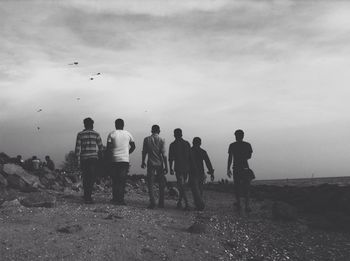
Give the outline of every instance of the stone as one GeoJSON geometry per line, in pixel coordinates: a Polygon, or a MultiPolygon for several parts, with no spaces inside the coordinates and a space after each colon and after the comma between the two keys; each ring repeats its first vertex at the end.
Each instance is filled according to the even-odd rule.
{"type": "Polygon", "coordinates": [[[42,186],[40,181],[39,178],[29,173],[21,167],[17,165],[13,164],[5,164],[3,167],[3,172],[8,182],[8,185],[13,188],[18,189],[24,192],[28,192],[37,191],[38,188],[42,186]]]}
{"type": "Polygon", "coordinates": [[[172,187],[170,188],[169,189],[169,196],[171,197],[178,198],[179,196],[179,192],[177,188],[173,187],[172,187]]]}
{"type": "Polygon", "coordinates": [[[1,174],[0,175],[0,187],[7,187],[8,183],[4,176],[1,174]]]}
{"type": "Polygon", "coordinates": [[[56,202],[56,198],[46,193],[40,192],[35,192],[31,193],[20,201],[21,204],[26,207],[41,207],[50,208],[54,207],[56,202]]]}
{"type": "Polygon", "coordinates": [[[1,207],[5,208],[10,207],[20,207],[21,205],[18,199],[13,199],[15,200],[7,201],[3,202],[1,206],[1,207]]]}
{"type": "Polygon", "coordinates": [[[293,206],[287,203],[279,201],[277,201],[273,203],[272,210],[272,214],[274,219],[285,221],[293,221],[297,220],[298,215],[297,213],[297,209],[293,206]]]}
{"type": "Polygon", "coordinates": [[[201,234],[205,232],[206,230],[206,225],[202,223],[197,222],[195,223],[188,228],[187,231],[194,234],[201,234]]]}
{"type": "Polygon", "coordinates": [[[76,233],[82,230],[82,229],[81,225],[77,224],[74,224],[70,225],[65,225],[58,228],[57,229],[58,232],[62,233],[71,234],[76,233]]]}

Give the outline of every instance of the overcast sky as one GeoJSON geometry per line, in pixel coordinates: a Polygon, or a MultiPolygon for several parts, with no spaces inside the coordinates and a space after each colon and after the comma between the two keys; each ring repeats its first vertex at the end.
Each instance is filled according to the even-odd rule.
{"type": "Polygon", "coordinates": [[[0,1],[0,150],[12,156],[21,154],[25,157],[51,155],[58,165],[63,161],[64,155],[74,147],[77,132],[83,129],[82,119],[89,116],[95,120],[95,130],[99,131],[105,145],[108,132],[114,129],[114,120],[120,117],[125,120],[126,127],[135,137],[137,149],[131,159],[133,173],[140,173],[142,138],[149,134],[152,124],[159,124],[168,145],[172,140],[173,128],[182,127],[185,140],[192,141],[193,136],[199,136],[212,161],[218,177],[226,175],[227,148],[234,139],[234,130],[240,128],[246,132],[245,139],[251,143],[254,151],[250,164],[259,179],[323,176],[341,176],[350,174],[350,141],[349,137],[350,119],[350,4],[346,1],[271,1],[197,0],[179,1],[175,0],[75,1],[0,1]],[[79,61],[77,66],[67,64],[79,61]]]}

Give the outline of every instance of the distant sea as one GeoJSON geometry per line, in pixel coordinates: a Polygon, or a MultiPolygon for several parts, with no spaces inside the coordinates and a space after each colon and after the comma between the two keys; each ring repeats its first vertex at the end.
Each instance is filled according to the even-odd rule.
{"type": "Polygon", "coordinates": [[[343,177],[333,177],[311,178],[307,178],[289,179],[285,179],[263,180],[254,180],[251,185],[267,185],[284,186],[288,185],[289,186],[316,186],[324,184],[332,184],[342,186],[346,186],[350,185],[350,176],[347,176],[343,177]]]}

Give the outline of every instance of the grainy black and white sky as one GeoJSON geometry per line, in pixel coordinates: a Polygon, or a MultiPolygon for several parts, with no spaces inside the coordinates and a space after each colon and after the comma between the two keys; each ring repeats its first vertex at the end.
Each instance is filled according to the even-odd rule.
{"type": "Polygon", "coordinates": [[[127,129],[135,136],[137,149],[132,158],[132,173],[140,173],[142,138],[150,133],[151,124],[158,123],[168,144],[172,141],[173,128],[181,127],[187,140],[192,141],[193,136],[200,136],[212,160],[218,177],[225,176],[228,144],[234,140],[234,130],[238,128],[245,130],[247,141],[251,142],[254,152],[251,164],[259,179],[321,176],[338,176],[350,174],[349,104],[350,92],[350,3],[346,1],[280,1],[190,0],[186,1],[166,0],[84,1],[32,1],[0,0],[0,105],[0,150],[12,156],[21,154],[25,157],[51,155],[58,165],[66,153],[74,148],[76,133],[82,129],[82,119],[90,115],[95,121],[95,129],[100,132],[105,144],[108,132],[114,129],[114,120],[119,117],[125,119],[127,129]],[[90,80],[91,76],[99,72],[102,74],[90,80]],[[79,62],[78,66],[67,65],[75,61],[79,62]]]}

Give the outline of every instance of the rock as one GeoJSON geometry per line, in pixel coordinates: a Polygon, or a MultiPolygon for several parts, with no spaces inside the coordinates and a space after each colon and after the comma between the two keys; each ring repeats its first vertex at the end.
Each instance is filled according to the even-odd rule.
{"type": "Polygon", "coordinates": [[[98,207],[94,209],[93,212],[98,213],[109,213],[109,210],[105,207],[98,207]]]}
{"type": "Polygon", "coordinates": [[[275,201],[272,207],[272,214],[274,219],[285,221],[295,221],[297,218],[297,209],[289,204],[284,202],[279,201],[275,201]]]}
{"type": "Polygon", "coordinates": [[[83,189],[83,187],[82,182],[79,182],[72,184],[72,190],[77,191],[79,191],[83,189]]]}
{"type": "Polygon", "coordinates": [[[11,201],[7,201],[3,202],[1,206],[4,208],[9,207],[17,207],[21,206],[21,205],[18,199],[15,199],[11,201]]]}
{"type": "Polygon", "coordinates": [[[82,227],[78,224],[73,224],[71,225],[65,225],[58,228],[57,229],[56,231],[63,233],[71,234],[76,233],[82,230],[82,227]]]}
{"type": "Polygon", "coordinates": [[[168,192],[170,197],[178,198],[179,196],[179,192],[177,188],[173,187],[171,187],[170,189],[169,187],[169,192],[168,192]]]}
{"type": "Polygon", "coordinates": [[[1,174],[0,175],[0,187],[7,187],[8,183],[4,176],[1,174]]]}
{"type": "Polygon", "coordinates": [[[41,207],[50,208],[54,207],[56,202],[56,198],[46,193],[40,192],[34,192],[32,193],[31,193],[26,197],[20,201],[21,204],[26,207],[41,207]]]}
{"type": "Polygon", "coordinates": [[[104,219],[109,220],[119,219],[123,219],[123,217],[112,213],[108,214],[104,219]]]}
{"type": "Polygon", "coordinates": [[[28,192],[37,191],[38,188],[43,186],[42,185],[38,177],[35,176],[30,174],[21,167],[17,165],[13,164],[5,164],[3,167],[3,172],[8,182],[8,185],[13,188],[18,189],[24,192],[28,192]]]}
{"type": "Polygon", "coordinates": [[[2,152],[0,154],[0,164],[5,164],[9,162],[10,162],[11,158],[6,154],[2,152]]]}
{"type": "Polygon", "coordinates": [[[205,232],[206,230],[206,226],[205,224],[196,222],[187,229],[188,232],[196,234],[201,234],[205,232]]]}

